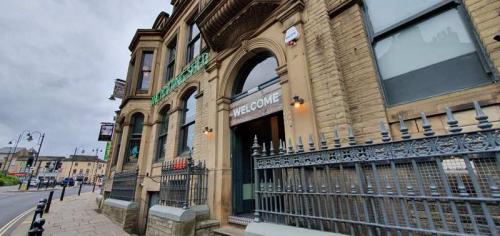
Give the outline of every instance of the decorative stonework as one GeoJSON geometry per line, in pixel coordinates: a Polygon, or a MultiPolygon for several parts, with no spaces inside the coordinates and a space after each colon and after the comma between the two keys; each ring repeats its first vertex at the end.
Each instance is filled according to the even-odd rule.
{"type": "Polygon", "coordinates": [[[272,12],[280,4],[280,0],[254,0],[250,1],[244,0],[212,0],[205,6],[196,20],[210,48],[219,51],[230,47],[239,42],[244,36],[249,34],[259,27],[272,12]]]}

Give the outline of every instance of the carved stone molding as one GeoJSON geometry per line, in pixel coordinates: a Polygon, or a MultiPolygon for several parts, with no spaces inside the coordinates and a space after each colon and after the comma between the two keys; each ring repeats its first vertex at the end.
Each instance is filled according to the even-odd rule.
{"type": "Polygon", "coordinates": [[[275,8],[279,6],[281,0],[254,0],[250,1],[246,0],[211,0],[207,5],[202,7],[202,10],[196,20],[196,21],[208,44],[211,48],[217,51],[233,46],[250,34],[262,24],[271,14],[275,8]]]}

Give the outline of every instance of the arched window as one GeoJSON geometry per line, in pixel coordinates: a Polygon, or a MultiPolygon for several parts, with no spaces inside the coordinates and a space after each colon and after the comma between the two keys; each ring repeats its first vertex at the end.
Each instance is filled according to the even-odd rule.
{"type": "Polygon", "coordinates": [[[167,140],[168,133],[169,115],[169,107],[167,107],[160,112],[160,120],[158,132],[157,150],[156,153],[156,161],[160,160],[165,159],[165,147],[167,140]]]}
{"type": "Polygon", "coordinates": [[[189,152],[193,147],[193,143],[195,131],[194,129],[196,112],[196,101],[195,94],[196,90],[188,92],[183,101],[183,105],[181,121],[180,139],[179,148],[179,154],[184,154],[189,152]]]}
{"type": "Polygon", "coordinates": [[[140,113],[136,113],[132,116],[131,120],[129,134],[129,141],[127,146],[128,148],[127,149],[126,162],[136,162],[138,158],[140,150],[140,146],[142,135],[143,126],[144,120],[144,116],[140,113]]]}
{"type": "Polygon", "coordinates": [[[278,77],[276,70],[277,66],[278,66],[276,58],[272,54],[268,52],[264,52],[259,54],[247,61],[243,67],[240,70],[237,77],[233,91],[233,96],[236,96],[245,93],[250,89],[259,88],[263,85],[272,80],[278,77]]]}

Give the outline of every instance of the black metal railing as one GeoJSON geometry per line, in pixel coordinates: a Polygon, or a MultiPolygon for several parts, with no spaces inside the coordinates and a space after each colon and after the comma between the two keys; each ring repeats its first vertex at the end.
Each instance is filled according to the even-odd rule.
{"type": "Polygon", "coordinates": [[[169,206],[178,207],[189,208],[189,206],[206,204],[207,196],[207,177],[208,171],[204,161],[198,161],[195,163],[192,158],[180,158],[175,160],[165,162],[162,167],[160,190],[160,204],[169,206]]]}
{"type": "Polygon", "coordinates": [[[111,191],[110,196],[110,198],[122,200],[127,201],[134,201],[135,197],[135,191],[137,183],[137,171],[132,171],[134,172],[127,172],[115,173],[113,177],[113,182],[111,191]]]}
{"type": "Polygon", "coordinates": [[[255,221],[263,221],[314,229],[358,235],[423,234],[452,235],[498,235],[500,231],[500,129],[494,129],[477,102],[475,105],[479,131],[462,132],[451,111],[447,109],[449,134],[436,136],[424,113],[422,115],[424,137],[412,139],[404,122],[400,118],[401,141],[392,141],[383,123],[381,123],[382,143],[374,144],[370,140],[364,144],[357,144],[350,126],[348,135],[349,147],[342,147],[336,129],[334,133],[334,148],[329,148],[323,134],[321,136],[317,151],[311,135],[308,140],[309,152],[305,152],[300,136],[294,148],[291,142],[285,147],[285,142],[280,143],[278,153],[271,149],[269,155],[264,144],[262,149],[255,137],[253,149],[255,180],[255,198],[256,202],[255,221]]]}

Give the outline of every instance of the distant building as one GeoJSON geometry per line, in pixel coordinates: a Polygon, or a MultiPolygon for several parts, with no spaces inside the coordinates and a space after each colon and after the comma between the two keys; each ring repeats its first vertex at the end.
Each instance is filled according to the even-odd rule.
{"type": "Polygon", "coordinates": [[[34,157],[36,152],[34,149],[28,149],[24,147],[17,147],[14,152],[14,147],[3,147],[1,148],[0,149],[0,170],[10,173],[16,173],[18,169],[17,167],[16,169],[16,163],[17,158],[24,157],[34,157]]]}

